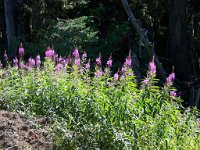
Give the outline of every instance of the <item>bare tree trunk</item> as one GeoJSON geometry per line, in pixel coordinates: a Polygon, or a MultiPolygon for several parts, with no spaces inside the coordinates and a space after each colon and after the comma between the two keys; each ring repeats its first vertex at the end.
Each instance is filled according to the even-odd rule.
{"type": "Polygon", "coordinates": [[[35,36],[35,35],[38,30],[39,29],[40,29],[43,23],[43,19],[42,14],[45,12],[43,12],[45,8],[44,3],[45,3],[44,0],[34,0],[30,1],[32,2],[32,18],[31,16],[32,26],[31,30],[33,33],[33,42],[37,42],[34,36],[35,36]]]}
{"type": "Polygon", "coordinates": [[[190,57],[189,48],[189,41],[187,33],[187,22],[186,18],[187,0],[168,0],[168,4],[169,22],[169,40],[168,55],[169,59],[175,67],[175,71],[177,76],[179,80],[189,80],[189,78],[191,71],[190,57]]]}
{"type": "Polygon", "coordinates": [[[152,44],[150,42],[146,33],[146,29],[145,29],[141,27],[141,23],[140,20],[137,20],[134,15],[127,1],[128,0],[121,0],[121,1],[126,12],[129,17],[130,20],[132,24],[136,30],[136,31],[138,34],[140,38],[140,43],[145,46],[145,49],[146,47],[148,53],[151,57],[154,56],[156,64],[158,68],[159,73],[163,81],[165,81],[166,77],[166,74],[156,54],[154,50],[154,48],[152,44]]]}
{"type": "Polygon", "coordinates": [[[15,57],[17,53],[16,49],[14,45],[15,31],[14,25],[13,10],[13,5],[14,1],[12,0],[4,0],[5,17],[6,23],[6,27],[8,48],[7,52],[10,59],[14,58],[15,57]]]}

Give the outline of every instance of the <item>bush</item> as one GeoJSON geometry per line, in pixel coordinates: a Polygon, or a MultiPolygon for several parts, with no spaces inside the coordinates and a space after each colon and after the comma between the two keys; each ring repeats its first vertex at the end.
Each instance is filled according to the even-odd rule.
{"type": "Polygon", "coordinates": [[[39,55],[35,60],[30,58],[26,64],[23,60],[23,50],[21,47],[19,63],[17,59],[13,60],[13,67],[8,62],[7,69],[0,69],[0,104],[0,108],[8,109],[38,116],[48,116],[52,118],[52,122],[51,126],[55,141],[55,149],[128,149],[200,149],[200,134],[199,126],[196,121],[195,113],[192,111],[185,111],[180,104],[181,100],[177,95],[175,90],[172,86],[175,75],[174,73],[170,74],[166,82],[163,87],[157,86],[158,79],[156,79],[156,67],[153,60],[150,62],[146,78],[142,81],[138,82],[135,77],[131,68],[132,63],[131,56],[127,57],[121,71],[116,72],[112,78],[111,74],[112,58],[108,60],[105,69],[101,65],[101,57],[96,58],[95,72],[90,72],[90,63],[85,52],[81,59],[77,48],[73,51],[73,57],[69,57],[58,58],[54,50],[48,49],[45,53],[45,62],[41,63],[39,55]]]}

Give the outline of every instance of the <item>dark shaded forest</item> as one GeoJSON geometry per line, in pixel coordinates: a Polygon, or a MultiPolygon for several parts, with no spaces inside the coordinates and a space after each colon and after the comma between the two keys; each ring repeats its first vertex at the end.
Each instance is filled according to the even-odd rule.
{"type": "MultiPolygon", "coordinates": [[[[22,44],[25,49],[25,59],[38,54],[43,54],[48,47],[54,48],[59,55],[68,55],[77,46],[81,52],[86,51],[92,61],[101,53],[103,64],[105,64],[107,59],[112,55],[113,61],[113,71],[121,67],[126,57],[131,53],[133,60],[133,67],[138,79],[142,79],[148,66],[148,62],[152,59],[152,54],[149,54],[150,49],[153,49],[164,70],[165,74],[169,73],[174,69],[176,76],[175,85],[178,90],[181,97],[185,100],[184,105],[200,106],[200,10],[200,4],[199,0],[129,0],[128,3],[136,19],[136,22],[140,25],[142,32],[148,39],[152,46],[151,48],[145,46],[136,28],[132,25],[131,20],[132,16],[128,16],[124,8],[121,0],[30,0],[0,0],[0,58],[4,64],[3,56],[6,51],[11,62],[18,54],[18,47],[22,44]]],[[[164,81],[160,71],[157,76],[164,81]]]]}

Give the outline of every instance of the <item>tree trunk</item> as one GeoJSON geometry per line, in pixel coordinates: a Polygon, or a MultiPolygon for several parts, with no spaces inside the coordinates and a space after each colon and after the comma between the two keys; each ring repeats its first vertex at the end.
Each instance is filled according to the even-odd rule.
{"type": "Polygon", "coordinates": [[[187,32],[187,18],[186,14],[187,4],[187,0],[168,0],[168,4],[169,24],[169,32],[168,55],[169,59],[171,62],[175,67],[175,72],[178,79],[182,81],[186,81],[190,79],[189,78],[191,71],[190,61],[189,42],[187,32]]]}
{"type": "Polygon", "coordinates": [[[43,23],[43,13],[45,12],[43,12],[45,8],[44,3],[45,3],[44,0],[34,0],[30,1],[32,2],[32,18],[31,16],[32,26],[31,31],[33,34],[33,42],[37,42],[35,37],[37,32],[41,27],[43,23]]]}
{"type": "Polygon", "coordinates": [[[13,5],[14,1],[12,0],[4,0],[5,17],[6,22],[6,26],[7,40],[8,47],[7,52],[10,59],[12,59],[16,56],[17,52],[17,51],[14,45],[15,31],[14,24],[13,9],[13,5]]]}

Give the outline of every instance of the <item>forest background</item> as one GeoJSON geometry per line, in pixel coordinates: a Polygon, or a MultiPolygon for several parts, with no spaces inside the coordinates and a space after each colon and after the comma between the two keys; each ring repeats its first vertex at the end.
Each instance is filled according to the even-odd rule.
{"type": "MultiPolygon", "coordinates": [[[[134,58],[134,62],[136,67],[136,73],[139,79],[143,77],[149,61],[151,58],[148,54],[148,50],[141,43],[135,29],[130,22],[130,18],[128,17],[120,0],[13,0],[0,0],[0,57],[2,62],[5,49],[11,61],[17,54],[18,48],[22,42],[25,49],[25,59],[38,54],[44,54],[46,48],[50,46],[60,55],[68,55],[77,46],[81,52],[86,51],[93,62],[100,52],[105,64],[108,57],[112,54],[113,62],[113,71],[121,67],[126,57],[130,51],[134,58]]],[[[163,67],[167,73],[171,72],[174,65],[176,76],[176,86],[180,92],[182,97],[185,101],[185,105],[199,105],[200,93],[200,10],[200,5],[198,0],[128,0],[129,4],[136,18],[140,20],[141,24],[149,38],[150,42],[154,45],[155,51],[163,67]]]]}

